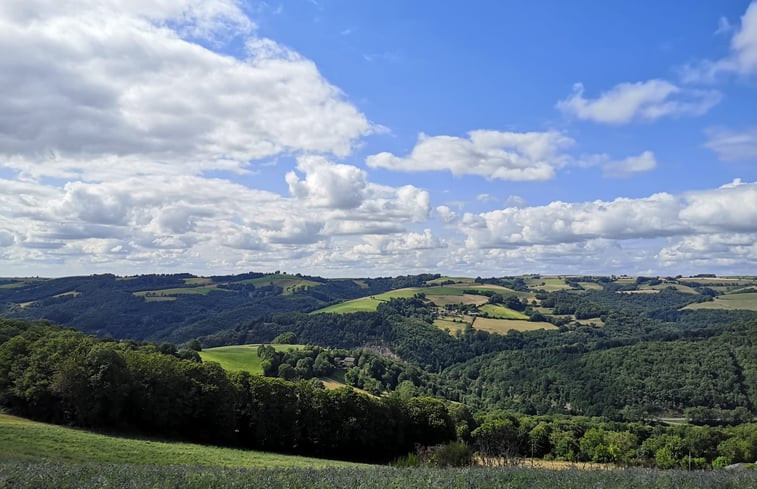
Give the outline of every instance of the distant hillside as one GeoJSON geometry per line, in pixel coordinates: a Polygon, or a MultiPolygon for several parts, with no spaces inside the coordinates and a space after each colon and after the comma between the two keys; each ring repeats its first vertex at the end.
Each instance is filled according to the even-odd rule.
{"type": "Polygon", "coordinates": [[[370,279],[328,279],[282,273],[265,274],[252,272],[238,275],[199,277],[188,274],[131,276],[97,275],[51,279],[29,278],[0,278],[0,316],[33,320],[45,319],[57,324],[74,327],[88,333],[121,339],[181,342],[229,328],[278,312],[298,311],[307,312],[338,302],[403,287],[418,286],[439,276],[427,275],[370,279]]]}

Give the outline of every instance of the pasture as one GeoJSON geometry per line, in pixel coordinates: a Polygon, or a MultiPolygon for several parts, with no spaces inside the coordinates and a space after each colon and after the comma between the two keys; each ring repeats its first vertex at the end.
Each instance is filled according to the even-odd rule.
{"type": "Polygon", "coordinates": [[[715,297],[713,301],[691,304],[684,307],[683,309],[712,309],[735,310],[746,310],[757,311],[757,293],[741,293],[737,294],[731,294],[715,297]]]}
{"type": "MultiPolygon", "coordinates": [[[[205,349],[199,353],[203,362],[214,362],[219,363],[226,371],[245,371],[257,375],[262,375],[262,369],[261,360],[258,356],[257,351],[259,344],[249,344],[247,345],[239,345],[227,346],[205,349]]],[[[291,349],[300,349],[305,348],[305,345],[269,345],[278,351],[287,351],[291,349]]]]}
{"type": "Polygon", "coordinates": [[[489,317],[497,319],[528,319],[528,315],[501,305],[490,304],[486,304],[479,307],[479,311],[487,313],[489,317]]]}
{"type": "Polygon", "coordinates": [[[524,320],[501,319],[497,319],[477,317],[473,323],[474,330],[476,329],[498,334],[507,334],[509,330],[522,331],[531,331],[543,329],[558,329],[553,324],[546,322],[535,322],[524,320]]]}
{"type": "Polygon", "coordinates": [[[312,287],[319,286],[320,283],[313,281],[304,279],[295,275],[283,274],[271,274],[261,277],[234,282],[237,283],[251,284],[257,287],[263,287],[271,285],[282,288],[283,290],[283,295],[289,295],[299,290],[306,289],[312,287]]]}
{"type": "MultiPolygon", "coordinates": [[[[69,464],[94,463],[147,465],[154,466],[177,465],[200,467],[224,467],[247,468],[280,467],[312,467],[316,468],[357,466],[351,463],[269,453],[158,440],[100,434],[93,432],[37,422],[0,413],[0,459],[7,460],[11,458],[27,462],[38,461],[69,464]]],[[[0,487],[15,487],[3,485],[3,476],[0,474],[0,487]]],[[[118,485],[113,487],[134,487],[118,485]]]]}

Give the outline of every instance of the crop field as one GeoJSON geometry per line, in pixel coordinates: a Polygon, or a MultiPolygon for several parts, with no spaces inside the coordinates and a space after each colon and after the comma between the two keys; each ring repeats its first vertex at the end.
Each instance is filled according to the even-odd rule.
{"type": "Polygon", "coordinates": [[[533,467],[436,469],[428,468],[399,469],[381,466],[293,468],[239,468],[124,465],[93,463],[75,465],[8,460],[0,462],[0,487],[47,489],[134,488],[138,487],[196,489],[231,487],[242,489],[356,489],[416,488],[421,489],[544,489],[608,488],[619,489],[742,489],[754,487],[757,482],[755,471],[664,471],[645,469],[607,470],[583,470],[579,469],[553,470],[533,467]]]}
{"type": "Polygon", "coordinates": [[[454,318],[454,319],[450,316],[445,316],[435,319],[433,324],[440,329],[449,329],[450,334],[453,334],[457,331],[463,331],[470,322],[466,322],[466,321],[459,318],[454,318]]]}
{"type": "Polygon", "coordinates": [[[460,304],[467,305],[474,305],[479,306],[488,302],[488,297],[475,294],[465,294],[461,295],[427,295],[426,298],[436,305],[441,307],[452,304],[456,305],[460,304]]]}
{"type": "MultiPolygon", "coordinates": [[[[244,371],[258,375],[262,374],[262,369],[261,360],[257,354],[257,350],[260,344],[251,344],[247,345],[239,345],[227,346],[205,349],[199,353],[204,362],[218,362],[226,371],[244,371]]],[[[300,349],[305,348],[305,345],[272,345],[276,351],[286,351],[292,349],[300,349]]]]}
{"type": "Polygon", "coordinates": [[[504,334],[511,330],[522,331],[530,331],[544,329],[558,329],[553,324],[546,322],[534,322],[523,320],[494,319],[477,317],[473,323],[475,329],[486,331],[491,333],[504,334]]]}
{"type": "Polygon", "coordinates": [[[490,317],[498,319],[528,319],[528,316],[518,311],[513,310],[504,306],[492,304],[486,304],[479,307],[479,311],[487,313],[490,317]]]}
{"type": "Polygon", "coordinates": [[[742,293],[738,294],[731,294],[715,297],[713,301],[691,304],[682,309],[713,309],[736,310],[746,310],[757,311],[757,293],[742,293]]]}
{"type": "MultiPolygon", "coordinates": [[[[41,461],[71,464],[117,464],[154,465],[189,465],[197,467],[234,467],[238,468],[355,466],[349,463],[268,453],[157,440],[120,437],[36,422],[12,416],[0,414],[0,460],[14,459],[28,461],[41,461]]],[[[21,487],[2,481],[8,475],[7,468],[0,471],[0,487],[21,487]]],[[[119,485],[112,486],[99,485],[95,487],[135,487],[131,484],[119,485]]],[[[33,484],[25,487],[53,487],[33,484]]]]}

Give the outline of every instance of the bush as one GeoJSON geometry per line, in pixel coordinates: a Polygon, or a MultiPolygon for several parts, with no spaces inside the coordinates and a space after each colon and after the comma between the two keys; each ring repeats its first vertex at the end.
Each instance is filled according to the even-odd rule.
{"type": "Polygon", "coordinates": [[[472,465],[472,450],[463,442],[451,442],[446,444],[434,446],[427,449],[426,465],[433,467],[462,467],[472,465]]]}

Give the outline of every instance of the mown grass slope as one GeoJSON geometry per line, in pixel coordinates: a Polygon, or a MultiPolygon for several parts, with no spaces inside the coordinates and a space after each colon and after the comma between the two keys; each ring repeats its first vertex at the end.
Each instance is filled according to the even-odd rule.
{"type": "Polygon", "coordinates": [[[352,463],[278,454],[156,440],[131,438],[100,434],[83,430],[41,423],[0,413],[0,459],[12,459],[28,461],[45,461],[69,463],[93,463],[149,465],[183,465],[199,467],[233,467],[240,468],[285,467],[349,467],[358,465],[352,463]]]}

